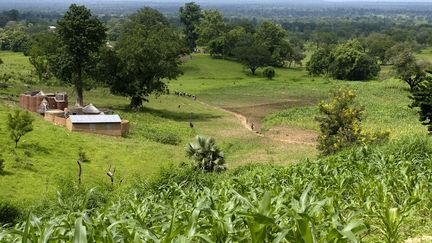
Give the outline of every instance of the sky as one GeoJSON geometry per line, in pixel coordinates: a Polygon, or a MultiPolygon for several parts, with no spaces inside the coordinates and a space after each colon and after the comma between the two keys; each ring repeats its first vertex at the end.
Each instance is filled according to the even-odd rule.
{"type": "MultiPolygon", "coordinates": [[[[194,1],[198,3],[200,2],[207,3],[217,3],[222,1],[220,0],[0,0],[0,2],[30,2],[34,3],[41,2],[54,2],[61,3],[68,2],[66,3],[73,2],[86,2],[93,3],[114,2],[152,2],[156,3],[161,2],[159,3],[187,2],[194,1]]],[[[250,2],[273,3],[293,3],[300,2],[298,3],[311,2],[402,2],[406,3],[413,2],[432,2],[432,0],[258,0],[233,0],[237,3],[246,2],[250,2]]]]}

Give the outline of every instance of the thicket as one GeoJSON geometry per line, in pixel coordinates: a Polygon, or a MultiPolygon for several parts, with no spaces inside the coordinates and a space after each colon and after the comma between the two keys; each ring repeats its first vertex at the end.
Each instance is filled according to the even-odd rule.
{"type": "Polygon", "coordinates": [[[308,62],[306,67],[311,75],[318,75],[327,74],[336,79],[343,80],[367,80],[377,76],[380,70],[380,67],[375,57],[363,50],[361,43],[357,40],[350,40],[331,49],[323,49],[321,48],[316,51],[308,62]]]}

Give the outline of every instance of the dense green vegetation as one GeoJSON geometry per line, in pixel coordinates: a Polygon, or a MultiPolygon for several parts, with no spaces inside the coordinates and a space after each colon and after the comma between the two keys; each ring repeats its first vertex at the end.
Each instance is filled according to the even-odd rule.
{"type": "Polygon", "coordinates": [[[72,200],[60,194],[56,209],[40,216],[30,214],[24,222],[11,229],[3,229],[0,239],[5,241],[47,239],[60,239],[68,241],[86,238],[90,241],[145,241],[149,242],[170,241],[201,241],[210,242],[251,240],[255,242],[273,241],[278,242],[352,241],[359,240],[365,241],[396,242],[403,239],[429,233],[431,229],[430,201],[431,191],[430,179],[432,175],[431,165],[432,142],[429,138],[419,137],[405,140],[382,147],[363,147],[314,162],[308,161],[287,167],[261,166],[249,166],[220,175],[205,174],[169,168],[163,171],[157,181],[139,182],[124,195],[105,206],[97,206],[97,199],[102,200],[95,190],[83,191],[72,200]]]}
{"type": "Polygon", "coordinates": [[[431,75],[430,52],[432,27],[427,12],[414,16],[417,10],[406,10],[405,16],[393,16],[388,12],[365,10],[359,17],[348,17],[329,10],[329,15],[310,17],[307,9],[299,19],[295,10],[290,17],[279,18],[283,8],[275,11],[274,19],[244,19],[188,2],[175,16],[166,16],[156,9],[144,7],[130,15],[99,14],[84,6],[73,5],[61,16],[46,14],[36,16],[15,10],[0,12],[0,121],[8,121],[0,125],[0,242],[66,241],[85,242],[329,242],[395,242],[432,233],[430,208],[431,184],[431,75]],[[113,112],[130,121],[131,133],[124,137],[110,137],[71,132],[47,122],[39,115],[20,111],[17,104],[19,94],[25,90],[65,91],[82,106],[85,100],[106,112],[113,112]]]}

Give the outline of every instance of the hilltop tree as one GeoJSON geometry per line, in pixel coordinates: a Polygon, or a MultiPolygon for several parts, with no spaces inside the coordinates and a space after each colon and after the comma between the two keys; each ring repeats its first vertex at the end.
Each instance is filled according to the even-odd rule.
{"type": "Polygon", "coordinates": [[[286,41],[283,41],[280,46],[275,52],[274,56],[273,54],[273,59],[275,59],[276,63],[274,63],[278,66],[284,66],[287,61],[288,65],[288,68],[291,68],[292,64],[294,63],[300,66],[302,65],[302,60],[303,60],[305,56],[300,46],[296,45],[294,45],[286,41]]]}
{"type": "Polygon", "coordinates": [[[51,60],[50,57],[55,56],[58,49],[58,40],[57,36],[53,33],[38,33],[40,34],[33,35],[31,41],[31,47],[28,52],[30,62],[33,66],[38,77],[40,81],[47,79],[52,76],[52,72],[51,67],[55,67],[57,65],[56,60],[51,60]],[[52,63],[49,62],[52,61],[52,63]]]}
{"type": "Polygon", "coordinates": [[[391,37],[385,34],[377,33],[372,33],[364,39],[364,43],[370,55],[377,58],[383,64],[387,64],[389,60],[388,61],[388,57],[386,54],[387,50],[388,50],[395,44],[391,37]]]}
{"type": "Polygon", "coordinates": [[[404,42],[393,45],[391,48],[387,49],[385,54],[388,61],[388,64],[394,64],[393,62],[396,60],[398,55],[405,52],[413,52],[414,47],[408,42],[404,42]]]}
{"type": "Polygon", "coordinates": [[[428,63],[423,62],[419,62],[414,55],[409,49],[406,49],[401,52],[394,56],[393,55],[392,61],[394,69],[398,77],[409,85],[410,89],[414,89],[424,79],[426,74],[425,69],[428,63]]]}
{"type": "Polygon", "coordinates": [[[281,44],[281,43],[287,35],[286,31],[283,28],[276,24],[266,21],[265,21],[258,27],[256,35],[256,39],[258,43],[267,47],[271,54],[273,55],[276,50],[281,44]]]}
{"type": "Polygon", "coordinates": [[[18,143],[22,137],[23,136],[33,130],[33,126],[32,124],[34,120],[34,119],[28,111],[24,111],[16,110],[13,114],[9,114],[8,116],[7,127],[9,129],[10,133],[10,137],[15,143],[15,148],[17,148],[18,144],[18,143]]]}
{"type": "Polygon", "coordinates": [[[100,20],[96,17],[92,15],[91,11],[84,6],[79,6],[75,4],[72,4],[66,14],[57,23],[57,29],[56,29],[61,46],[62,46],[56,56],[57,62],[60,64],[57,68],[57,76],[61,78],[64,81],[71,81],[74,83],[77,97],[76,100],[77,105],[83,106],[83,75],[86,70],[86,66],[90,64],[92,55],[98,52],[99,49],[103,44],[106,37],[105,28],[100,20]]]}
{"type": "Polygon", "coordinates": [[[253,44],[249,46],[245,46],[236,48],[235,53],[236,58],[246,67],[251,71],[254,76],[258,68],[266,66],[270,64],[272,60],[270,51],[269,51],[267,47],[259,44],[253,44]]]}
{"type": "Polygon", "coordinates": [[[203,16],[202,11],[200,6],[193,2],[189,2],[191,3],[186,3],[184,7],[181,7],[179,11],[180,13],[180,20],[185,26],[184,33],[186,38],[187,45],[190,51],[193,51],[196,47],[196,40],[197,42],[199,36],[196,29],[199,24],[200,20],[203,16]]]}
{"type": "Polygon", "coordinates": [[[227,56],[234,56],[233,52],[235,48],[243,43],[248,42],[252,37],[251,33],[247,33],[247,32],[245,28],[240,26],[236,26],[227,32],[224,36],[224,45],[225,43],[224,50],[224,54],[227,56]]]}
{"type": "Polygon", "coordinates": [[[27,32],[27,26],[24,25],[19,23],[12,23],[14,24],[10,24],[3,29],[0,29],[0,44],[1,50],[9,50],[15,52],[26,52],[29,47],[29,36],[27,32]]]}
{"type": "Polygon", "coordinates": [[[311,34],[311,39],[315,44],[317,48],[327,48],[331,45],[337,43],[337,37],[334,33],[328,32],[315,32],[311,34]]]}
{"type": "Polygon", "coordinates": [[[333,57],[331,53],[331,50],[327,48],[318,48],[312,55],[310,59],[307,63],[306,65],[306,69],[309,73],[311,75],[327,75],[329,72],[329,68],[331,64],[333,61],[333,57]]]}
{"type": "Polygon", "coordinates": [[[432,134],[432,77],[427,76],[416,86],[411,90],[411,94],[410,98],[411,98],[413,102],[411,105],[412,108],[419,108],[418,115],[419,113],[419,119],[423,125],[427,126],[430,134],[432,134]]]}
{"type": "Polygon", "coordinates": [[[202,45],[208,45],[209,42],[215,39],[216,39],[224,34],[226,30],[226,25],[223,20],[223,17],[221,13],[215,10],[209,10],[205,11],[201,20],[198,26],[197,27],[198,35],[199,33],[198,43],[202,45]]]}
{"type": "Polygon", "coordinates": [[[362,46],[358,40],[352,40],[337,46],[332,52],[334,59],[329,68],[330,73],[335,79],[346,80],[366,80],[375,77],[380,72],[380,67],[375,59],[366,54],[363,50],[362,46]]]}
{"type": "Polygon", "coordinates": [[[251,39],[253,39],[252,35],[246,32],[244,28],[239,26],[237,26],[217,38],[212,40],[208,43],[208,47],[210,55],[214,56],[233,57],[234,55],[234,51],[236,47],[241,46],[245,43],[249,43],[251,39]]]}
{"type": "Polygon", "coordinates": [[[143,105],[143,101],[148,101],[148,96],[153,93],[160,94],[168,92],[168,88],[164,81],[166,79],[174,79],[181,74],[180,66],[181,62],[179,58],[182,55],[188,53],[183,40],[177,32],[170,26],[168,21],[161,13],[156,10],[146,7],[129,17],[124,29],[114,50],[104,50],[103,63],[98,65],[102,77],[106,77],[106,81],[110,87],[112,93],[121,95],[132,98],[128,108],[137,108],[143,105]]]}

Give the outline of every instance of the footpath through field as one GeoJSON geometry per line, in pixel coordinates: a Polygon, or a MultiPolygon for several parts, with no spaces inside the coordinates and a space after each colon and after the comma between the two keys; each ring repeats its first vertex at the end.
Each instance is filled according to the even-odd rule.
{"type": "Polygon", "coordinates": [[[213,105],[200,101],[200,103],[209,107],[233,114],[245,128],[258,136],[269,138],[273,140],[293,144],[298,144],[314,146],[316,145],[316,139],[318,135],[315,131],[308,130],[292,126],[280,126],[274,127],[266,131],[262,131],[261,126],[262,120],[268,115],[275,112],[292,107],[303,105],[306,103],[298,100],[289,100],[284,102],[272,103],[242,107],[230,108],[226,108],[213,105]]]}

